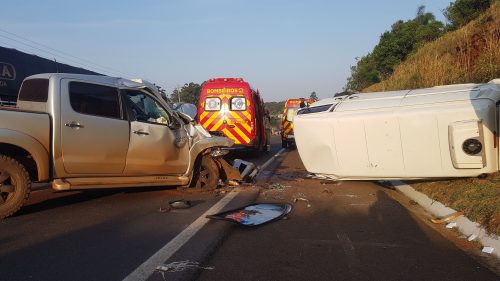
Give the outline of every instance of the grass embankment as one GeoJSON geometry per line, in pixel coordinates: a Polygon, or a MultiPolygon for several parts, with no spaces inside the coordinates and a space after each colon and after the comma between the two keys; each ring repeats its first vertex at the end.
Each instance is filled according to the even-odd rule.
{"type": "Polygon", "coordinates": [[[438,201],[458,211],[463,211],[466,217],[484,226],[488,232],[500,236],[500,173],[490,175],[485,179],[473,178],[431,182],[410,183],[412,187],[419,191],[424,193],[434,200],[438,201]]]}
{"type": "Polygon", "coordinates": [[[371,92],[395,90],[423,88],[450,84],[487,82],[495,78],[500,78],[500,3],[497,2],[477,19],[471,22],[462,28],[455,31],[446,33],[434,41],[424,45],[396,68],[392,76],[381,82],[364,89],[363,92],[371,92]]]}
{"type": "MultiPolygon", "coordinates": [[[[492,7],[475,20],[458,30],[446,34],[434,41],[424,45],[396,68],[392,76],[381,82],[364,89],[363,92],[370,92],[409,89],[423,88],[450,84],[487,82],[496,78],[500,78],[500,2],[495,2],[492,7]]],[[[412,183],[415,189],[426,194],[433,199],[459,211],[464,211],[468,218],[482,224],[491,233],[500,235],[500,173],[484,179],[473,178],[421,183],[412,183]]]]}

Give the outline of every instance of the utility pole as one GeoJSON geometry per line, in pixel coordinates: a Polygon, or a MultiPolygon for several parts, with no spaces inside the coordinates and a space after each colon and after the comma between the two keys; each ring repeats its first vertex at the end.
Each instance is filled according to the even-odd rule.
{"type": "Polygon", "coordinates": [[[179,88],[180,88],[179,84],[177,84],[176,89],[178,97],[178,101],[180,104],[181,101],[180,96],[180,92],[179,88]]]}

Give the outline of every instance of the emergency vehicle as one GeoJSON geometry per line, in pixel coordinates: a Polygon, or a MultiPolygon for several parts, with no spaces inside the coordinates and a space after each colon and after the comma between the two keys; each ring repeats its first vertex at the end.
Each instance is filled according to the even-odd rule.
{"type": "Polygon", "coordinates": [[[295,144],[295,140],[293,128],[293,118],[296,111],[301,107],[301,102],[304,105],[310,104],[316,102],[311,99],[297,98],[292,99],[288,99],[285,104],[282,114],[281,121],[281,133],[282,147],[285,148],[290,147],[295,144]]]}
{"type": "Polygon", "coordinates": [[[233,139],[235,143],[232,149],[246,149],[270,151],[270,137],[271,133],[269,113],[265,110],[263,101],[260,95],[259,91],[254,90],[249,84],[241,78],[214,78],[205,82],[202,86],[198,107],[197,121],[213,135],[218,136],[224,136],[233,139]]]}

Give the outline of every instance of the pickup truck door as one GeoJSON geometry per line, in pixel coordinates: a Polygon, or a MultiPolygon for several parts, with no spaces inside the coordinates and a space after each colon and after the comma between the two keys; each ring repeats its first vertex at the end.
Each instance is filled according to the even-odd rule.
{"type": "Polygon", "coordinates": [[[184,174],[187,170],[189,163],[189,145],[187,139],[187,134],[183,127],[174,128],[174,121],[171,113],[163,107],[161,103],[152,96],[144,92],[136,90],[124,90],[122,93],[122,99],[126,108],[130,122],[130,143],[127,156],[127,161],[125,171],[125,175],[143,175],[148,174],[163,175],[172,174],[177,175],[184,174]],[[179,142],[180,137],[184,139],[184,142],[179,142]]]}
{"type": "Polygon", "coordinates": [[[60,130],[62,157],[64,168],[67,173],[72,175],[83,174],[121,174],[124,170],[129,141],[129,122],[124,120],[119,98],[119,92],[118,88],[89,83],[79,82],[62,79],[61,84],[61,119],[60,130]]]}

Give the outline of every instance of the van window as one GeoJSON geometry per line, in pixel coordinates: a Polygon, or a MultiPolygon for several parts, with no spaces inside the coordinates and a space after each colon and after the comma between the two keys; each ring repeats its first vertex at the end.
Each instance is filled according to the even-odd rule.
{"type": "Polygon", "coordinates": [[[328,110],[333,111],[333,109],[329,110],[332,106],[332,104],[325,104],[327,105],[322,105],[313,107],[309,107],[305,108],[302,109],[297,112],[297,115],[307,114],[328,111],[328,110]]]}
{"type": "Polygon", "coordinates": [[[93,84],[77,82],[70,82],[69,87],[69,94],[71,106],[75,111],[79,113],[103,117],[114,118],[121,119],[121,113],[117,88],[93,84]]]}
{"type": "Polygon", "coordinates": [[[22,84],[19,94],[19,100],[25,101],[36,102],[47,102],[48,97],[49,79],[28,79],[30,80],[25,80],[22,84]]]}

